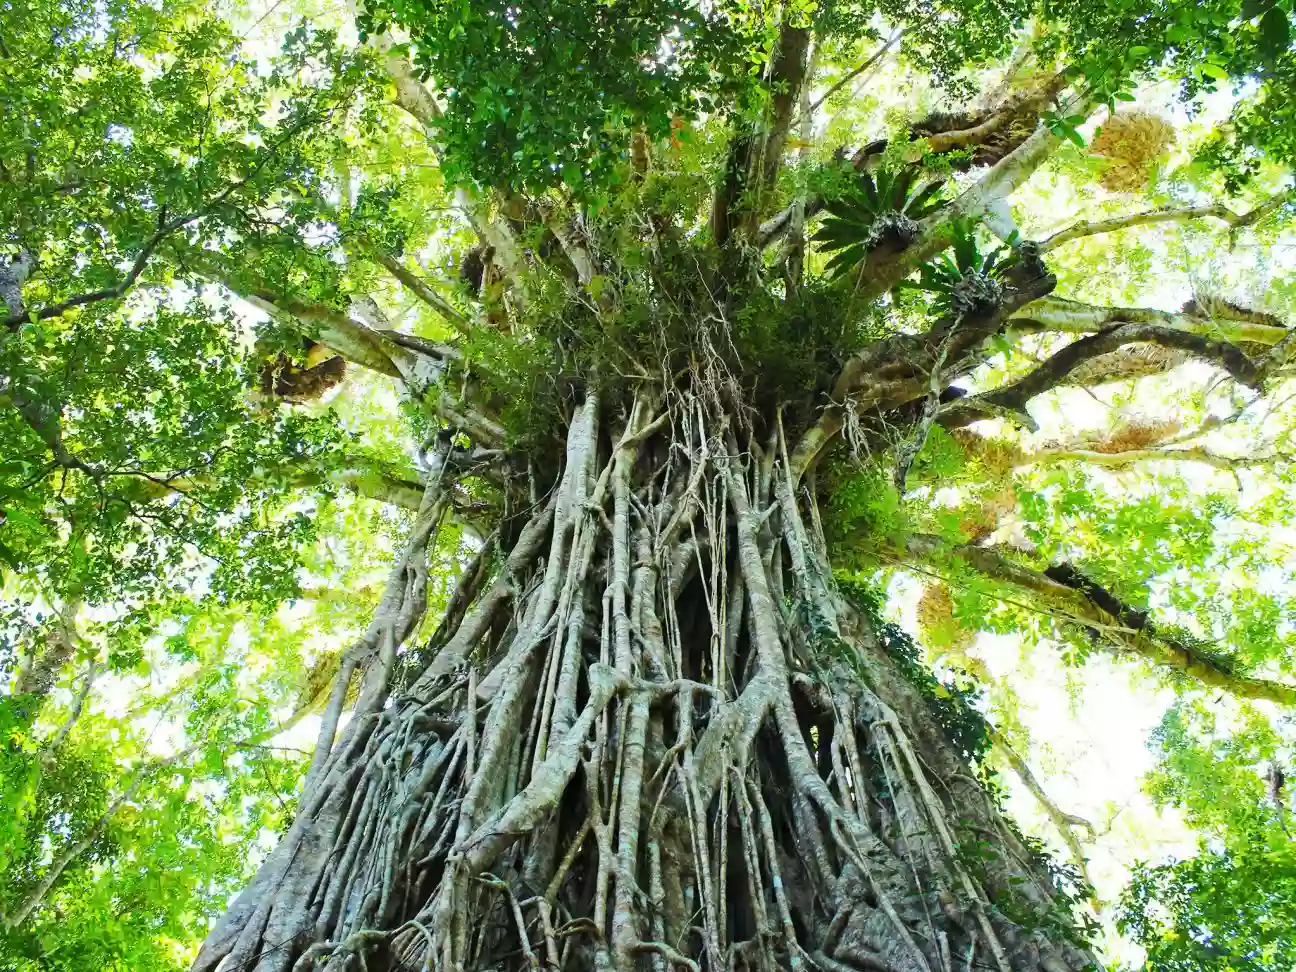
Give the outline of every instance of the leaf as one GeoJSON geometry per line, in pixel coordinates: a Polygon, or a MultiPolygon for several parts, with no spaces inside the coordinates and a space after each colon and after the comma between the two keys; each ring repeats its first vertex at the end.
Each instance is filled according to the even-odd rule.
{"type": "Polygon", "coordinates": [[[0,545],[0,561],[9,566],[14,572],[21,572],[23,568],[21,560],[15,552],[1,542],[0,545]]]}
{"type": "Polygon", "coordinates": [[[1258,25],[1260,51],[1269,60],[1274,60],[1286,51],[1290,45],[1291,37],[1290,25],[1288,15],[1277,6],[1273,6],[1262,16],[1258,25]]]}
{"type": "Polygon", "coordinates": [[[1248,21],[1252,20],[1262,15],[1266,10],[1270,8],[1271,0],[1243,0],[1240,13],[1241,19],[1248,21]]]}
{"type": "Polygon", "coordinates": [[[1203,61],[1199,66],[1200,72],[1206,76],[1218,80],[1227,80],[1229,76],[1227,71],[1221,66],[1211,61],[1203,61]]]}

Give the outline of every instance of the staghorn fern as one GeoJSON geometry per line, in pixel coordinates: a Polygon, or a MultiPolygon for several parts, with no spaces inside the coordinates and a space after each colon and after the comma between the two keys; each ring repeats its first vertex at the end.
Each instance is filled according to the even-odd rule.
{"type": "Polygon", "coordinates": [[[858,265],[887,232],[914,232],[918,221],[938,210],[947,201],[940,195],[946,181],[941,179],[918,185],[920,170],[914,166],[899,171],[881,170],[875,175],[863,171],[849,190],[824,205],[828,213],[821,228],[811,239],[821,244],[823,250],[834,253],[825,270],[830,275],[838,275],[858,265]]]}
{"type": "Polygon", "coordinates": [[[933,308],[941,313],[968,314],[997,306],[1003,299],[1001,275],[1018,261],[1017,232],[1012,233],[1005,245],[986,253],[982,252],[975,235],[976,221],[961,218],[953,221],[951,247],[933,260],[919,264],[919,279],[915,282],[904,282],[900,286],[905,289],[918,290],[934,295],[933,308]]]}

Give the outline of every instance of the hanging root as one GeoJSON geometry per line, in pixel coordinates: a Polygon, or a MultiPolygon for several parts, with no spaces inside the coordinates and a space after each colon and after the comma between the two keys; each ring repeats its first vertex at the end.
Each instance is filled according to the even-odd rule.
{"type": "Polygon", "coordinates": [[[739,439],[712,398],[655,395],[645,387],[622,413],[605,416],[592,395],[571,420],[560,476],[515,536],[494,580],[472,568],[473,599],[459,598],[426,648],[402,649],[421,615],[426,545],[440,513],[433,486],[369,635],[342,665],[297,820],[203,947],[196,970],[499,969],[726,971],[732,968],[899,972],[1078,970],[1093,957],[1056,931],[1056,890],[1008,827],[863,616],[838,592],[829,571],[813,496],[794,482],[779,421],[739,439]],[[359,674],[361,703],[343,726],[340,701],[359,674]]]}

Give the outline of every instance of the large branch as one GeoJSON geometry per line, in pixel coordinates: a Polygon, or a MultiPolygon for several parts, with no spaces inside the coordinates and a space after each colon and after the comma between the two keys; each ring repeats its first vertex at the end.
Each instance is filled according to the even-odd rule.
{"type": "Polygon", "coordinates": [[[1072,372],[1095,357],[1113,352],[1128,344],[1149,343],[1183,351],[1220,367],[1236,380],[1249,387],[1259,388],[1265,371],[1231,343],[1155,324],[1123,324],[1080,339],[1058,351],[1025,377],[1009,385],[962,400],[948,408],[940,419],[947,428],[961,427],[984,417],[1009,412],[1023,413],[1030,400],[1061,385],[1072,372]]]}
{"type": "Polygon", "coordinates": [[[1242,698],[1267,700],[1284,705],[1296,705],[1296,686],[1231,672],[1195,648],[1159,630],[1146,613],[1130,607],[1065,563],[1041,572],[1022,565],[991,550],[968,544],[957,544],[930,534],[913,534],[893,539],[892,552],[900,561],[927,569],[943,570],[956,561],[994,580],[1035,594],[1041,610],[1085,627],[1116,649],[1136,654],[1155,664],[1178,671],[1212,687],[1222,689],[1242,698]]]}
{"type": "Polygon", "coordinates": [[[1208,218],[1219,220],[1236,230],[1253,225],[1291,201],[1292,193],[1288,192],[1274,196],[1247,212],[1239,214],[1222,204],[1175,208],[1169,207],[1110,219],[1077,223],[1052,235],[1038,244],[1041,252],[1046,252],[1075,239],[1118,231],[1127,228],[1165,223],[1181,223],[1208,218]]]}
{"type": "Polygon", "coordinates": [[[952,203],[925,221],[914,241],[896,253],[881,247],[871,252],[860,271],[856,296],[861,299],[877,297],[891,290],[912,272],[918,264],[931,259],[949,246],[958,220],[979,220],[998,207],[1044,163],[1061,142],[1061,138],[1041,123],[1033,134],[986,172],[979,181],[967,189],[952,203]]]}
{"type": "Polygon", "coordinates": [[[441,380],[450,365],[462,357],[454,348],[395,331],[375,329],[328,305],[305,302],[288,295],[275,293],[264,287],[239,281],[203,252],[186,251],[183,263],[200,276],[221,284],[272,316],[296,322],[306,336],[332,349],[349,361],[379,373],[400,379],[415,398],[421,399],[446,422],[470,435],[481,445],[497,445],[505,440],[505,430],[493,417],[451,397],[441,380]]]}
{"type": "Polygon", "coordinates": [[[987,338],[1000,330],[1017,309],[1051,292],[1057,280],[1039,261],[1026,256],[1004,276],[1004,303],[978,315],[944,318],[922,335],[895,335],[869,345],[846,361],[834,383],[831,401],[818,420],[803,436],[793,452],[791,463],[794,478],[799,480],[841,431],[853,412],[857,416],[871,410],[885,413],[929,394],[933,370],[942,355],[951,364],[941,369],[941,384],[945,386],[968,371],[980,360],[976,352],[987,338]]]}
{"type": "Polygon", "coordinates": [[[1027,305],[1012,315],[1012,324],[1017,327],[1074,333],[1095,333],[1119,324],[1145,323],[1193,334],[1215,337],[1234,343],[1250,343],[1274,346],[1291,333],[1287,328],[1223,317],[1206,318],[1148,308],[1127,308],[1091,305],[1061,297],[1050,295],[1027,305]]]}

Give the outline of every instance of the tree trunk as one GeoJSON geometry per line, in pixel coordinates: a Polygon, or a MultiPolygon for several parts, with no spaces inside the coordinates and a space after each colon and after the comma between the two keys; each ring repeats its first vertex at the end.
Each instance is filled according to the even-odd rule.
{"type": "Polygon", "coordinates": [[[392,655],[416,614],[429,510],[443,508],[432,479],[412,541],[366,638],[346,657],[296,822],[206,941],[194,970],[420,969],[709,970],[815,967],[828,971],[1079,970],[1095,963],[1069,922],[1069,898],[999,812],[933,701],[890,647],[875,613],[845,595],[832,578],[813,494],[793,479],[779,416],[725,415],[716,395],[640,391],[622,410],[590,393],[569,424],[561,470],[526,515],[504,522],[498,574],[476,569],[431,643],[392,655]],[[356,710],[335,742],[336,715],[354,676],[364,680],[356,710]]]}

